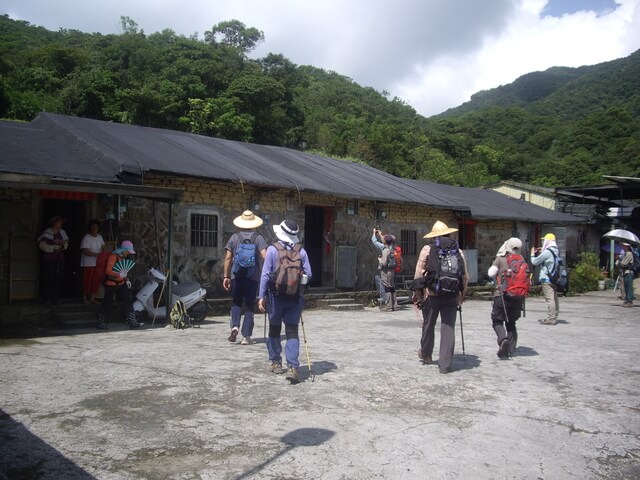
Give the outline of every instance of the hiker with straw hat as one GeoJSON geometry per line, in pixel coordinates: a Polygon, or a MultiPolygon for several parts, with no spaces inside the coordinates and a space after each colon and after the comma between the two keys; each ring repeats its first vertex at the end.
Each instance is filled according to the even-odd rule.
{"type": "Polygon", "coordinates": [[[440,373],[449,373],[452,363],[455,344],[455,326],[457,309],[466,295],[468,276],[464,255],[457,242],[449,236],[459,230],[448,227],[443,221],[436,221],[431,231],[424,236],[430,242],[421,249],[414,276],[414,303],[421,306],[423,317],[422,334],[418,356],[424,364],[433,364],[432,355],[435,339],[434,331],[437,318],[441,316],[440,345],[438,364],[440,373]]]}
{"type": "Polygon", "coordinates": [[[300,243],[298,236],[300,226],[293,220],[288,219],[273,227],[278,241],[268,247],[260,279],[259,296],[259,308],[261,312],[269,311],[269,331],[267,341],[271,372],[278,374],[284,373],[282,366],[281,330],[284,323],[286,336],[285,355],[287,366],[286,379],[292,384],[299,384],[299,326],[304,305],[303,292],[312,275],[311,267],[307,253],[300,243]]]}
{"type": "Polygon", "coordinates": [[[249,210],[245,210],[242,214],[234,219],[232,224],[240,230],[233,234],[225,246],[225,255],[223,271],[223,288],[231,293],[233,301],[230,313],[230,326],[231,330],[228,340],[235,345],[238,333],[242,334],[241,345],[250,345],[254,343],[252,337],[254,326],[254,313],[261,269],[261,262],[266,258],[267,243],[263,236],[255,230],[263,224],[262,219],[249,210]],[[241,328],[241,320],[243,303],[245,308],[244,321],[241,328]]]}

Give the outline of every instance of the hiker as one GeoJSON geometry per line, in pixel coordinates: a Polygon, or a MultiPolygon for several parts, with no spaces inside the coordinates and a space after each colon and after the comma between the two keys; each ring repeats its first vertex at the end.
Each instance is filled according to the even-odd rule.
{"type": "Polygon", "coordinates": [[[452,364],[455,344],[455,329],[456,313],[466,294],[468,281],[468,276],[464,254],[456,241],[450,238],[450,234],[458,231],[458,229],[448,227],[443,221],[436,221],[431,231],[423,237],[433,240],[422,248],[416,267],[414,278],[414,302],[422,309],[423,321],[421,344],[418,355],[424,364],[431,364],[434,345],[434,332],[437,319],[441,315],[439,366],[439,371],[444,374],[449,372],[452,364]]]}
{"type": "Polygon", "coordinates": [[[231,332],[228,338],[229,342],[234,343],[240,330],[243,302],[245,307],[244,320],[241,332],[243,337],[240,345],[250,345],[254,343],[252,339],[254,324],[254,311],[260,276],[260,259],[264,260],[266,256],[267,244],[263,236],[255,231],[263,224],[263,220],[257,216],[250,210],[246,210],[239,216],[234,219],[233,224],[240,230],[231,236],[225,247],[226,251],[223,270],[223,287],[226,291],[230,291],[233,299],[230,315],[230,322],[231,332]]]}
{"type": "Polygon", "coordinates": [[[634,275],[634,256],[631,244],[625,242],[621,244],[624,250],[624,254],[618,259],[616,263],[620,270],[622,277],[622,282],[624,286],[624,297],[623,306],[628,308],[633,307],[634,293],[633,285],[634,275]]]}
{"type": "Polygon", "coordinates": [[[128,270],[124,270],[118,271],[117,263],[136,253],[131,241],[126,240],[121,243],[121,246],[112,252],[109,256],[106,268],[104,299],[100,310],[97,315],[97,329],[108,329],[106,321],[108,312],[115,296],[120,300],[123,309],[126,310],[126,319],[129,329],[135,329],[143,326],[144,324],[137,321],[135,313],[133,309],[133,297],[131,291],[132,285],[128,278],[128,270]]]}
{"type": "Polygon", "coordinates": [[[283,373],[282,364],[282,347],[280,338],[282,325],[284,322],[286,338],[285,355],[288,368],[286,378],[292,384],[299,383],[299,342],[298,327],[304,305],[303,289],[312,277],[311,268],[307,254],[300,244],[298,239],[299,227],[294,220],[284,220],[281,224],[272,226],[278,241],[268,247],[260,279],[259,298],[259,308],[261,312],[269,311],[269,329],[267,344],[270,362],[270,371],[278,374],[283,373]]]}
{"type": "Polygon", "coordinates": [[[94,297],[98,290],[102,276],[97,273],[97,258],[101,255],[105,247],[105,242],[99,232],[100,228],[100,223],[96,220],[90,220],[88,227],[89,232],[82,238],[80,246],[81,256],[81,267],[83,274],[82,278],[83,286],[83,299],[85,304],[98,304],[94,297]]]}
{"type": "Polygon", "coordinates": [[[378,229],[375,229],[372,238],[372,242],[377,249],[381,252],[378,258],[378,267],[381,285],[384,290],[384,308],[381,304],[380,309],[386,311],[396,311],[395,272],[397,264],[396,260],[394,243],[395,239],[394,235],[387,234],[383,237],[378,229]]]}
{"type": "Polygon", "coordinates": [[[61,295],[61,291],[64,280],[64,274],[65,252],[68,248],[69,244],[69,237],[62,227],[66,221],[65,217],[55,216],[50,219],[48,228],[44,230],[38,238],[38,246],[42,253],[43,300],[44,305],[57,305],[61,295]]]}
{"type": "Polygon", "coordinates": [[[538,321],[545,325],[556,325],[558,320],[559,308],[559,303],[557,291],[557,287],[552,283],[551,279],[558,266],[559,250],[556,241],[556,236],[552,233],[548,233],[541,239],[544,241],[542,248],[531,248],[531,263],[535,266],[541,265],[538,277],[539,282],[542,287],[542,291],[547,307],[547,318],[538,321]]]}
{"type": "Polygon", "coordinates": [[[500,248],[492,265],[488,271],[488,276],[496,280],[496,288],[494,293],[491,317],[494,330],[496,334],[498,346],[497,356],[502,359],[515,355],[518,337],[516,321],[520,318],[524,299],[529,291],[530,284],[528,267],[520,252],[522,248],[522,241],[517,238],[509,238],[500,248]]]}

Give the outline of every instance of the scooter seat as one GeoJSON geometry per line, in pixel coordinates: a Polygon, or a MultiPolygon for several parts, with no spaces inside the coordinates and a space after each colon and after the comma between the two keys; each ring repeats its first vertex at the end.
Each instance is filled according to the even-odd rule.
{"type": "Polygon", "coordinates": [[[172,286],[172,294],[179,297],[183,297],[187,296],[201,288],[200,284],[197,282],[188,282],[175,285],[172,286]]]}

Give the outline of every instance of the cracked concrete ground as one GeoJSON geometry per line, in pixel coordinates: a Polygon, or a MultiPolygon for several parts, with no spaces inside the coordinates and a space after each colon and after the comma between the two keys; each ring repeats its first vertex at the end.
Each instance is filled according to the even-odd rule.
{"type": "MultiPolygon", "coordinates": [[[[581,479],[640,478],[640,308],[622,309],[609,291],[562,300],[559,326],[542,326],[536,320],[543,317],[544,303],[539,298],[527,301],[527,317],[519,320],[520,342],[518,357],[499,361],[489,318],[490,302],[466,302],[463,314],[466,354],[463,359],[458,325],[454,372],[442,376],[436,366],[422,366],[415,356],[420,332],[416,312],[409,308],[396,313],[312,311],[304,316],[316,378],[292,387],[282,377],[268,373],[265,344],[246,346],[228,344],[226,318],[211,318],[202,328],[183,331],[161,328],[143,330],[79,331],[60,336],[43,336],[27,340],[0,340],[0,475],[12,479],[395,479],[454,478],[581,479]]],[[[255,337],[262,339],[262,317],[258,317],[255,337]]]]}

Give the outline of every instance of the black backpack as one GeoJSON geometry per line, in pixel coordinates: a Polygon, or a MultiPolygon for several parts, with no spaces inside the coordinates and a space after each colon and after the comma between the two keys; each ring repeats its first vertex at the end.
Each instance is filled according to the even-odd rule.
{"type": "Polygon", "coordinates": [[[427,260],[426,286],[440,296],[451,296],[459,294],[464,288],[465,265],[457,242],[449,238],[442,238],[438,237],[432,245],[427,260]]]}
{"type": "Polygon", "coordinates": [[[557,291],[561,293],[567,292],[569,288],[569,272],[563,264],[562,259],[559,259],[557,255],[553,251],[549,249],[549,251],[554,258],[554,270],[550,274],[549,278],[551,283],[556,286],[557,291]]]}

